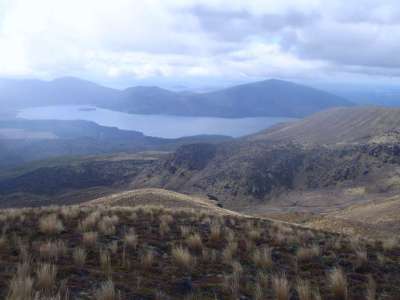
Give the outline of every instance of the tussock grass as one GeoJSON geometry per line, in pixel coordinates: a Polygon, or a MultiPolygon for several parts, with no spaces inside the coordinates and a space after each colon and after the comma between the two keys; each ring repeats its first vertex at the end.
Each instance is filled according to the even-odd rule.
{"type": "Polygon", "coordinates": [[[99,254],[100,265],[103,271],[108,274],[109,273],[111,272],[111,258],[109,253],[108,250],[102,249],[99,254]]]}
{"type": "Polygon", "coordinates": [[[62,222],[56,214],[51,214],[47,216],[46,216],[39,220],[39,228],[42,233],[47,234],[57,234],[61,232],[64,228],[64,227],[62,222]]]}
{"type": "Polygon", "coordinates": [[[299,262],[300,261],[309,261],[316,257],[318,257],[320,254],[320,249],[319,245],[316,245],[316,244],[309,248],[303,247],[299,248],[296,255],[299,262]]]}
{"type": "Polygon", "coordinates": [[[219,241],[221,239],[222,235],[221,225],[218,223],[212,223],[210,226],[210,240],[214,241],[215,242],[219,241]]]}
{"type": "Polygon", "coordinates": [[[6,296],[6,300],[33,300],[34,293],[33,284],[33,280],[30,276],[24,277],[14,276],[11,280],[10,284],[9,289],[8,295],[6,296]]]}
{"type": "Polygon", "coordinates": [[[43,243],[42,243],[39,248],[39,252],[41,257],[48,260],[52,260],[57,261],[58,257],[62,255],[65,255],[67,251],[67,247],[63,241],[58,241],[54,242],[52,241],[48,241],[43,243]]]}
{"type": "Polygon", "coordinates": [[[115,288],[114,284],[111,280],[105,281],[107,282],[102,283],[98,290],[95,291],[95,299],[98,300],[119,300],[121,299],[119,294],[115,288]]]}
{"type": "Polygon", "coordinates": [[[262,268],[271,268],[273,264],[272,258],[271,255],[271,249],[266,247],[261,248],[263,249],[256,249],[254,250],[252,258],[253,262],[257,267],[262,268]]]}
{"type": "Polygon", "coordinates": [[[370,274],[368,277],[368,281],[366,295],[366,300],[375,300],[377,299],[376,292],[376,283],[374,279],[370,274]]]}
{"type": "Polygon", "coordinates": [[[285,274],[280,274],[282,275],[274,275],[272,278],[272,288],[274,292],[275,298],[278,300],[289,300],[290,292],[290,286],[285,274]]]}
{"type": "Polygon", "coordinates": [[[39,289],[44,290],[48,290],[54,287],[56,281],[57,271],[57,267],[54,265],[46,263],[42,264],[41,264],[37,267],[36,274],[36,279],[37,277],[36,283],[39,289]]]}
{"type": "Polygon", "coordinates": [[[180,246],[179,246],[172,249],[171,253],[174,260],[178,266],[185,269],[186,270],[190,270],[194,267],[195,263],[195,259],[187,249],[180,246]]]}
{"type": "Polygon", "coordinates": [[[95,247],[97,242],[98,237],[98,233],[93,231],[87,231],[89,232],[84,232],[82,236],[82,241],[84,245],[84,246],[89,247],[95,247]]]}
{"type": "MultiPolygon", "coordinates": [[[[71,287],[72,299],[102,297],[97,282],[110,278],[117,286],[121,286],[122,300],[136,297],[151,298],[157,296],[167,299],[183,299],[186,292],[188,297],[235,299],[246,297],[250,299],[288,299],[289,296],[300,300],[345,299],[350,295],[358,299],[374,300],[379,297],[376,291],[383,291],[392,298],[399,294],[400,279],[396,278],[398,267],[396,242],[385,250],[381,242],[316,232],[267,220],[226,216],[222,217],[186,210],[174,211],[158,207],[125,208],[100,206],[72,208],[39,208],[8,212],[0,211],[0,240],[4,239],[4,246],[0,248],[0,255],[5,264],[0,273],[9,282],[8,291],[0,291],[0,298],[15,300],[20,299],[64,299],[66,288],[71,287]],[[367,262],[367,268],[354,268],[348,279],[339,268],[320,276],[333,266],[358,266],[357,260],[367,262]],[[57,230],[40,229],[40,222],[45,219],[50,225],[61,221],[63,229],[56,235],[57,230]],[[367,270],[380,280],[376,283],[359,280],[367,270]],[[288,276],[270,275],[282,271],[287,272],[288,276]],[[168,227],[162,236],[158,230],[164,226],[168,227]],[[106,225],[113,228],[112,233],[101,226],[106,225]],[[300,261],[311,261],[301,265],[300,261]],[[23,262],[16,268],[18,261],[23,262]]],[[[117,299],[119,294],[113,285],[114,293],[103,292],[117,299]]]]}
{"type": "Polygon", "coordinates": [[[347,281],[346,276],[342,270],[338,268],[334,268],[329,274],[328,278],[332,294],[335,300],[346,300],[348,297],[348,292],[347,281]]]}
{"type": "Polygon", "coordinates": [[[201,250],[203,247],[202,239],[200,235],[197,233],[195,233],[186,238],[186,243],[190,249],[195,250],[201,250]]]}
{"type": "Polygon", "coordinates": [[[73,256],[72,254],[74,264],[79,267],[83,267],[86,261],[87,254],[85,249],[81,248],[78,247],[73,250],[73,256]]]}
{"type": "Polygon", "coordinates": [[[298,294],[299,300],[312,300],[312,292],[311,287],[309,281],[301,279],[299,279],[296,284],[296,289],[298,294]]]}
{"type": "Polygon", "coordinates": [[[148,269],[152,267],[155,261],[155,256],[153,251],[151,250],[146,250],[141,254],[140,259],[141,264],[144,269],[148,269]]]}

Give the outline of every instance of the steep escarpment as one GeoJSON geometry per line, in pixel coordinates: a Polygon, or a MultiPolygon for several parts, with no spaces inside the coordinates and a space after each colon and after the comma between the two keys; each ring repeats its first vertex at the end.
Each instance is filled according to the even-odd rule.
{"type": "Polygon", "coordinates": [[[265,202],[293,191],[305,191],[327,189],[345,189],[353,187],[365,187],[366,191],[372,193],[393,192],[399,188],[395,179],[400,175],[400,147],[397,132],[399,127],[400,111],[395,111],[380,109],[350,108],[352,109],[336,109],[313,116],[305,120],[282,125],[259,134],[234,141],[215,145],[197,144],[181,147],[175,153],[147,168],[138,176],[134,178],[132,185],[136,187],[161,187],[191,193],[210,194],[222,199],[226,205],[237,206],[250,201],[265,202]],[[363,114],[368,122],[361,122],[363,114]],[[346,131],[338,130],[344,126],[346,131]]]}

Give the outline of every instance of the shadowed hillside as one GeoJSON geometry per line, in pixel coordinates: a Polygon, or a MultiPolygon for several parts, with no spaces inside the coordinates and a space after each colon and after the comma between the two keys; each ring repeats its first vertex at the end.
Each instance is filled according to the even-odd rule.
{"type": "Polygon", "coordinates": [[[399,192],[398,180],[400,172],[400,153],[399,140],[400,110],[395,110],[372,108],[345,108],[326,111],[297,122],[279,125],[262,133],[217,145],[190,145],[182,147],[165,159],[156,162],[133,180],[133,187],[160,187],[188,193],[209,193],[215,195],[224,202],[225,206],[250,212],[253,205],[267,205],[272,203],[276,206],[310,210],[326,210],[330,208],[343,207],[352,203],[365,201],[374,195],[389,195],[399,192]],[[366,192],[362,195],[345,192],[352,188],[363,188],[366,192]]]}

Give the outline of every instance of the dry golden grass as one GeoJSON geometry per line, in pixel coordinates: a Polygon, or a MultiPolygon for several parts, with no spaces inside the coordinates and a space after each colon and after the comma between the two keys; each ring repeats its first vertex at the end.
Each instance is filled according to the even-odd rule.
{"type": "Polygon", "coordinates": [[[132,228],[126,235],[125,233],[124,240],[125,244],[130,248],[136,250],[136,249],[138,245],[138,237],[134,230],[132,228]]]}
{"type": "Polygon", "coordinates": [[[43,243],[42,243],[39,248],[39,252],[41,257],[45,259],[52,260],[57,260],[60,253],[65,253],[66,249],[65,247],[67,247],[61,242],[56,242],[48,241],[43,243]]]}
{"type": "Polygon", "coordinates": [[[203,246],[202,240],[201,236],[197,233],[194,233],[186,238],[186,243],[190,249],[195,250],[201,250],[203,246]]]}
{"type": "Polygon", "coordinates": [[[367,250],[365,249],[360,249],[355,252],[356,259],[355,264],[358,267],[360,267],[368,263],[368,257],[367,250]]]}
{"type": "Polygon", "coordinates": [[[233,299],[239,298],[238,297],[240,289],[240,282],[243,270],[242,265],[239,263],[241,262],[233,261],[231,265],[232,267],[232,271],[231,275],[225,275],[224,278],[224,285],[225,289],[229,292],[233,299]]]}
{"type": "Polygon", "coordinates": [[[36,274],[36,279],[37,277],[36,283],[38,288],[42,290],[48,290],[54,287],[54,286],[56,282],[57,271],[57,267],[54,265],[46,263],[42,264],[41,264],[37,267],[36,274]]]}
{"type": "Polygon", "coordinates": [[[348,297],[348,292],[347,281],[346,276],[342,270],[337,268],[334,268],[329,274],[328,278],[332,294],[335,300],[346,300],[348,297]]]}
{"type": "Polygon", "coordinates": [[[318,257],[320,254],[320,249],[319,245],[313,245],[312,247],[308,248],[303,247],[299,248],[296,254],[298,261],[308,261],[314,258],[314,257],[318,257]]]}
{"type": "MultiPolygon", "coordinates": [[[[100,291],[98,283],[112,278],[116,286],[121,288],[122,300],[137,297],[153,299],[157,295],[163,299],[181,299],[197,297],[204,300],[219,299],[286,299],[290,297],[302,300],[343,299],[343,286],[345,286],[345,295],[368,300],[379,299],[381,290],[390,297],[400,290],[396,284],[397,260],[398,249],[396,245],[389,250],[383,251],[381,242],[352,239],[348,237],[316,232],[286,224],[277,224],[269,220],[225,216],[221,217],[189,211],[171,211],[157,207],[125,208],[114,207],[108,208],[89,206],[78,212],[64,208],[34,209],[19,213],[12,212],[11,216],[0,218],[1,235],[5,240],[6,246],[0,253],[1,258],[5,265],[0,273],[0,278],[10,283],[8,290],[9,300],[19,300],[15,286],[24,286],[18,293],[31,294],[41,300],[64,299],[61,280],[71,291],[73,299],[97,299],[96,292],[100,291]],[[37,234],[37,224],[40,219],[55,214],[63,223],[64,229],[57,237],[37,234]],[[102,222],[115,227],[115,233],[111,235],[100,233],[95,236],[102,222]],[[348,279],[338,270],[323,276],[332,266],[343,266],[349,273],[348,279]],[[354,262],[367,257],[367,268],[350,268],[354,262]],[[158,230],[161,223],[168,224],[169,232],[161,237],[158,230]],[[367,284],[366,271],[370,272],[379,281],[367,284]],[[15,276],[8,272],[21,260],[26,262],[18,267],[15,276]],[[320,259],[301,264],[297,261],[306,261],[318,255],[320,259]],[[288,276],[271,275],[284,270],[288,276]],[[20,220],[27,224],[22,232],[20,220]],[[277,235],[282,235],[281,243],[277,244],[277,235]],[[339,240],[340,246],[334,247],[339,240]],[[368,248],[368,257],[364,254],[368,248]],[[382,255],[382,262],[377,262],[382,255]]],[[[0,298],[7,298],[6,290],[0,291],[0,298]]]]}
{"type": "Polygon", "coordinates": [[[368,278],[368,282],[366,294],[366,300],[375,300],[377,299],[376,292],[376,283],[371,274],[370,276],[369,274],[368,278]]]}
{"type": "Polygon", "coordinates": [[[222,253],[222,258],[224,263],[229,264],[232,262],[233,257],[235,254],[237,250],[238,245],[236,241],[232,241],[228,243],[222,253]]]}
{"type": "Polygon", "coordinates": [[[57,234],[61,232],[64,228],[62,222],[58,217],[56,214],[51,214],[47,216],[46,216],[39,220],[39,228],[42,233],[49,234],[57,234]]]}
{"type": "Polygon", "coordinates": [[[212,223],[210,227],[210,239],[213,241],[219,241],[221,238],[222,231],[221,230],[221,225],[218,223],[212,223]]]}
{"type": "Polygon", "coordinates": [[[143,252],[140,257],[140,261],[143,268],[148,269],[152,267],[155,261],[155,259],[154,252],[151,250],[147,250],[143,252]]]}
{"type": "Polygon", "coordinates": [[[107,280],[109,281],[102,283],[100,287],[95,293],[95,299],[98,300],[117,300],[121,299],[119,294],[116,290],[114,284],[111,280],[107,280]]]}
{"type": "Polygon", "coordinates": [[[100,233],[104,234],[105,235],[111,235],[115,234],[116,230],[114,219],[111,217],[105,216],[98,222],[97,227],[100,233]]]}
{"type": "Polygon", "coordinates": [[[86,261],[87,254],[85,249],[81,248],[78,247],[73,250],[73,256],[72,254],[73,260],[75,265],[79,267],[83,267],[86,261]]]}
{"type": "Polygon", "coordinates": [[[259,239],[261,236],[261,230],[257,228],[252,228],[254,229],[251,229],[248,233],[249,238],[255,241],[259,239]]]}
{"type": "Polygon", "coordinates": [[[100,265],[103,271],[108,274],[109,273],[111,272],[111,258],[109,253],[108,250],[101,249],[99,255],[100,265]]]}
{"type": "Polygon", "coordinates": [[[260,249],[257,248],[254,250],[252,258],[255,265],[260,268],[271,268],[273,263],[271,255],[271,249],[266,247],[264,247],[260,249]]]}
{"type": "Polygon", "coordinates": [[[187,249],[180,246],[173,248],[171,252],[172,257],[177,265],[182,268],[186,270],[191,270],[194,266],[196,262],[196,260],[195,259],[187,249]]]}
{"type": "Polygon", "coordinates": [[[33,280],[30,276],[26,277],[13,276],[10,283],[8,295],[6,296],[6,300],[33,300],[34,293],[33,284],[33,280]]]}
{"type": "Polygon", "coordinates": [[[276,300],[288,300],[290,295],[290,286],[285,274],[280,274],[282,275],[274,275],[272,278],[272,286],[275,296],[276,300]]]}
{"type": "Polygon", "coordinates": [[[97,242],[98,237],[98,233],[93,231],[87,231],[89,232],[84,232],[82,236],[82,241],[84,245],[84,246],[89,247],[95,247],[97,242]]]}
{"type": "Polygon", "coordinates": [[[301,279],[299,279],[296,284],[296,289],[298,294],[299,300],[312,300],[312,292],[311,287],[309,281],[301,279]]]}

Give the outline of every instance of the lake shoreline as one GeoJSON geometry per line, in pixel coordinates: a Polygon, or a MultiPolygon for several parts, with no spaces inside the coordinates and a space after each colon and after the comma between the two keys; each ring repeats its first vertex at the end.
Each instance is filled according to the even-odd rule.
{"type": "Polygon", "coordinates": [[[64,106],[48,106],[28,108],[21,110],[17,113],[17,117],[30,120],[84,120],[94,122],[102,126],[115,127],[122,130],[132,130],[142,132],[144,135],[165,138],[178,138],[186,136],[207,135],[222,135],[226,136],[239,137],[251,134],[270,127],[279,123],[297,120],[290,118],[267,117],[247,118],[228,118],[206,117],[195,117],[166,115],[134,114],[124,113],[92,106],[82,105],[78,106],[74,105],[64,106]]]}

